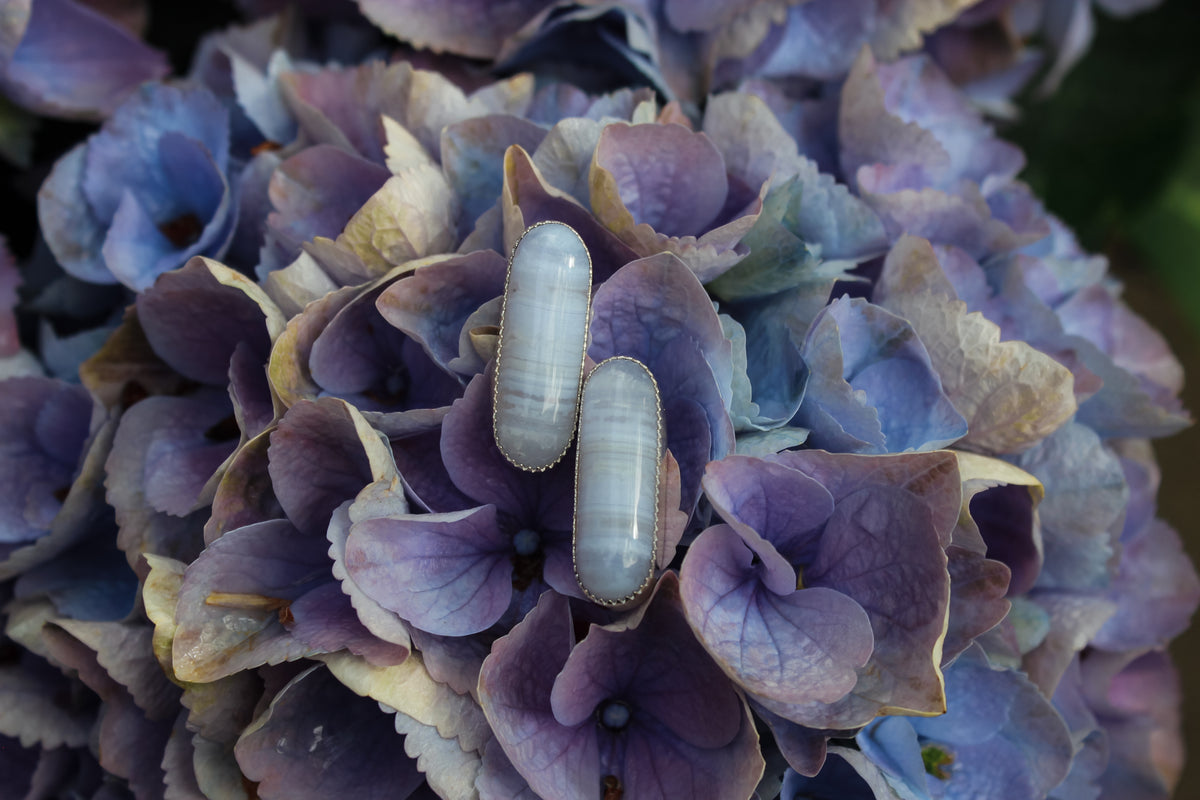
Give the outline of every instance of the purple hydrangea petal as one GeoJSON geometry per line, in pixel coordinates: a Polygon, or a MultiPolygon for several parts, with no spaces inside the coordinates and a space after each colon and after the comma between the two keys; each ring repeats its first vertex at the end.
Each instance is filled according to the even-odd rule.
{"type": "Polygon", "coordinates": [[[173,717],[161,720],[152,720],[137,706],[127,689],[107,673],[98,661],[96,652],[57,625],[43,628],[42,636],[54,661],[78,673],[80,679],[101,698],[104,710],[98,725],[99,761],[104,770],[127,780],[136,797],[161,797],[164,777],[161,764],[166,742],[173,726],[173,717]]]}
{"type": "Polygon", "coordinates": [[[81,388],[45,378],[25,377],[0,381],[0,399],[6,411],[0,437],[6,443],[0,464],[4,501],[0,505],[0,542],[9,544],[36,539],[48,531],[60,509],[79,465],[91,417],[91,401],[81,388]]]}
{"type": "Polygon", "coordinates": [[[0,719],[0,733],[19,741],[24,748],[38,746],[46,749],[64,747],[81,747],[87,744],[95,715],[95,704],[87,703],[65,705],[54,702],[54,698],[73,691],[71,683],[63,673],[49,664],[42,658],[24,650],[18,658],[0,668],[0,698],[4,702],[5,713],[0,719]]]}
{"type": "Polygon", "coordinates": [[[555,678],[566,662],[573,645],[569,610],[565,598],[552,592],[544,593],[534,610],[506,636],[496,641],[483,665],[479,681],[479,699],[490,725],[506,754],[534,791],[544,797],[573,796],[591,796],[600,784],[599,753],[595,727],[586,725],[577,731],[563,727],[556,721],[551,706],[551,694],[555,678]],[[529,652],[538,652],[538,658],[527,658],[529,652]]]}
{"type": "Polygon", "coordinates": [[[1108,740],[1110,756],[1108,767],[1100,778],[1102,796],[1127,797],[1136,800],[1167,797],[1178,783],[1186,752],[1182,741],[1180,704],[1181,694],[1180,677],[1166,652],[1152,651],[1143,655],[1099,653],[1081,662],[1082,681],[1089,706],[1094,709],[1108,740]]]}
{"type": "Polygon", "coordinates": [[[713,223],[724,206],[728,188],[724,162],[718,150],[704,134],[696,134],[679,125],[610,125],[603,130],[596,148],[592,178],[594,210],[599,218],[617,230],[642,225],[667,236],[699,236],[713,223]]]}
{"type": "Polygon", "coordinates": [[[271,519],[281,519],[286,516],[274,492],[268,472],[268,448],[272,431],[268,430],[249,440],[238,449],[230,460],[213,496],[211,514],[204,527],[205,545],[211,543],[227,531],[271,519]]]}
{"type": "MultiPolygon", "coordinates": [[[[867,612],[873,629],[875,646],[868,666],[862,671],[846,708],[835,712],[852,716],[857,712],[871,717],[885,709],[902,709],[923,713],[938,713],[946,707],[940,671],[940,651],[944,636],[950,598],[950,581],[945,556],[924,502],[899,488],[875,487],[861,490],[839,501],[827,525],[814,561],[804,569],[800,579],[808,586],[826,586],[850,597],[867,612]]],[[[852,724],[830,724],[823,727],[852,727],[852,724]]]]}
{"type": "Polygon", "coordinates": [[[594,626],[574,649],[554,683],[550,704],[559,723],[571,727],[587,722],[606,698],[626,696],[640,718],[643,713],[654,717],[683,743],[702,748],[715,748],[730,744],[743,724],[744,708],[739,697],[693,636],[680,607],[677,577],[666,572],[633,636],[627,631],[594,626]],[[671,642],[672,655],[668,657],[653,646],[655,642],[671,642]],[[693,702],[699,696],[706,698],[703,704],[693,702]],[[678,669],[678,664],[689,664],[687,669],[678,669]]]}
{"type": "Polygon", "coordinates": [[[50,560],[26,570],[14,584],[14,597],[19,600],[42,597],[50,601],[59,615],[78,620],[97,621],[123,619],[133,610],[139,589],[136,575],[130,571],[123,554],[115,546],[115,528],[97,526],[96,534],[89,540],[57,554],[50,560]]]}
{"type": "MultiPolygon", "coordinates": [[[[341,591],[345,594],[363,626],[381,641],[392,644],[408,653],[411,645],[410,629],[394,612],[379,605],[353,580],[346,567],[346,543],[356,514],[352,514],[353,501],[346,501],[335,511],[328,528],[327,538],[330,543],[328,554],[333,561],[332,575],[341,585],[341,591]]],[[[384,512],[401,513],[407,506],[400,488],[394,481],[387,484],[380,482],[363,491],[364,501],[359,514],[384,512]]]]}
{"type": "Polygon", "coordinates": [[[431,3],[420,0],[406,0],[398,3],[379,0],[358,0],[362,11],[374,24],[418,48],[431,49],[477,58],[490,58],[497,55],[504,40],[549,4],[547,0],[525,0],[499,8],[479,0],[455,0],[449,3],[431,3]]]}
{"type": "Polygon", "coordinates": [[[675,124],[610,125],[602,132],[591,167],[591,208],[598,219],[643,257],[666,251],[675,254],[705,283],[734,266],[749,250],[739,242],[753,227],[760,213],[767,187],[749,190],[744,196],[730,190],[721,154],[706,136],[675,124]],[[681,207],[679,197],[668,192],[681,183],[684,174],[691,185],[692,197],[681,207]],[[622,149],[621,143],[628,144],[632,152],[622,149]],[[686,154],[692,161],[679,161],[686,154]]]}
{"type": "Polygon", "coordinates": [[[172,662],[176,675],[183,680],[208,681],[264,664],[274,664],[307,656],[317,651],[292,637],[283,624],[281,612],[304,594],[331,580],[325,539],[302,535],[286,520],[273,520],[230,531],[210,545],[187,569],[179,594],[172,662]]]}
{"type": "Polygon", "coordinates": [[[774,423],[792,420],[801,403],[806,388],[807,375],[798,344],[791,330],[792,326],[807,327],[806,306],[824,302],[832,282],[812,294],[802,288],[768,297],[725,306],[744,327],[746,339],[746,376],[752,387],[751,399],[767,426],[779,427],[774,423]]]}
{"type": "Polygon", "coordinates": [[[492,429],[491,370],[472,379],[460,400],[455,401],[442,424],[441,454],[445,468],[456,487],[477,502],[494,504],[499,511],[515,517],[519,525],[537,524],[539,530],[569,531],[573,521],[573,458],[568,456],[549,469],[538,473],[523,472],[508,463],[495,445],[492,429]]]}
{"type": "Polygon", "coordinates": [[[298,675],[274,697],[268,709],[243,733],[235,748],[238,764],[249,779],[258,782],[258,794],[264,798],[316,798],[352,795],[365,798],[407,798],[424,780],[414,761],[403,755],[403,740],[395,733],[390,717],[381,712],[373,699],[359,697],[338,682],[325,667],[317,665],[298,675]]]}
{"type": "Polygon", "coordinates": [[[343,649],[364,657],[369,663],[379,666],[389,666],[402,662],[409,654],[408,647],[379,639],[363,625],[339,583],[330,581],[306,593],[289,606],[291,617],[289,631],[293,637],[315,651],[332,652],[343,649]]]}
{"type": "Polygon", "coordinates": [[[504,189],[501,201],[504,241],[501,245],[487,244],[501,252],[509,252],[525,229],[538,222],[552,220],[567,224],[577,232],[587,248],[591,259],[593,285],[600,285],[621,267],[637,258],[638,254],[593,216],[587,208],[547,182],[529,154],[517,145],[506,150],[505,161],[504,189]]]}
{"type": "Polygon", "coordinates": [[[787,594],[795,589],[797,573],[790,565],[811,558],[821,535],[821,529],[834,510],[833,498],[821,484],[801,472],[781,465],[736,455],[708,464],[703,482],[706,496],[723,519],[736,530],[746,544],[762,562],[761,573],[764,584],[777,594],[787,594]]]}
{"type": "Polygon", "coordinates": [[[180,374],[203,383],[221,385],[228,381],[231,359],[239,345],[247,346],[260,364],[265,363],[270,352],[272,338],[283,330],[285,320],[272,301],[252,282],[230,268],[209,259],[197,258],[191,260],[181,269],[168,274],[137,298],[138,318],[154,352],[180,374]]]}
{"type": "Polygon", "coordinates": [[[864,300],[843,297],[821,312],[810,328],[801,353],[810,370],[807,390],[797,421],[811,430],[809,440],[813,446],[831,450],[864,450],[868,452],[939,449],[946,446],[967,433],[966,422],[942,392],[939,379],[932,369],[927,352],[907,322],[864,300]],[[899,384],[910,388],[901,396],[892,389],[899,384]],[[850,440],[845,442],[838,434],[839,427],[850,440]]]}
{"type": "Polygon", "coordinates": [[[272,175],[268,194],[275,210],[268,215],[265,265],[270,269],[277,269],[287,264],[299,253],[301,244],[318,236],[333,238],[340,234],[350,219],[383,185],[391,175],[384,167],[329,145],[319,145],[305,149],[284,161],[272,175]]]}
{"type": "Polygon", "coordinates": [[[949,663],[968,647],[976,637],[990,630],[1002,621],[1010,610],[1010,602],[1004,597],[1010,590],[1010,571],[1004,562],[988,558],[955,544],[946,549],[950,579],[950,602],[946,635],[942,645],[942,665],[949,663]]]}
{"type": "Polygon", "coordinates": [[[975,494],[970,499],[969,509],[983,539],[988,557],[1004,563],[1012,573],[1009,596],[1022,594],[1032,588],[1040,574],[1044,559],[1042,537],[1035,515],[1036,499],[1026,486],[1014,485],[1000,485],[975,494]]]}
{"type": "Polygon", "coordinates": [[[511,543],[496,524],[495,506],[484,506],[470,511],[359,520],[352,528],[346,546],[346,568],[349,575],[372,599],[418,627],[435,634],[462,635],[479,632],[496,622],[508,607],[512,596],[511,543]]]}
{"type": "Polygon", "coordinates": [[[1048,622],[1048,629],[1039,643],[1021,658],[1021,667],[1027,676],[1047,697],[1052,695],[1077,654],[1085,648],[1116,610],[1115,604],[1099,593],[1084,593],[1037,590],[1028,597],[1044,612],[1048,622]]]}
{"type": "Polygon", "coordinates": [[[146,45],[108,17],[80,3],[69,0],[38,0],[13,4],[26,7],[26,25],[16,49],[6,54],[3,76],[5,94],[22,105],[41,114],[70,117],[99,118],[111,113],[139,84],[163,77],[170,70],[163,54],[146,45]]]}
{"type": "Polygon", "coordinates": [[[326,528],[335,509],[346,500],[354,498],[363,487],[375,480],[393,474],[395,467],[388,447],[355,408],[339,400],[324,399],[314,402],[301,402],[291,407],[271,436],[269,469],[276,496],[289,518],[304,533],[324,538],[326,528]]]}
{"type": "Polygon", "coordinates": [[[769,456],[764,459],[798,470],[815,479],[830,492],[837,503],[862,488],[880,484],[902,488],[923,500],[932,514],[933,525],[942,546],[949,545],[959,517],[962,494],[957,458],[951,453],[943,452],[873,456],[828,453],[814,450],[792,450],[769,456]]]}
{"type": "Polygon", "coordinates": [[[382,323],[376,302],[385,285],[381,284],[365,290],[345,305],[313,340],[308,362],[310,376],[325,394],[343,397],[364,411],[389,412],[446,405],[460,393],[458,380],[447,374],[431,361],[416,343],[395,327],[382,323]]]}
{"type": "Polygon", "coordinates": [[[681,591],[690,624],[713,657],[739,684],[755,693],[790,703],[833,703],[852,689],[857,678],[855,671],[870,657],[873,640],[867,615],[857,603],[835,590],[824,588],[805,589],[781,596],[762,587],[752,562],[753,554],[731,528],[719,525],[704,532],[691,546],[681,569],[681,591]]]}
{"type": "Polygon", "coordinates": [[[474,507],[477,503],[455,486],[441,457],[441,427],[439,423],[434,429],[391,439],[392,450],[399,472],[409,495],[416,506],[427,511],[440,512],[458,511],[474,507]]]}
{"type": "Polygon", "coordinates": [[[376,302],[380,314],[391,324],[421,344],[431,359],[445,370],[460,355],[459,342],[465,321],[482,305],[503,293],[506,268],[504,260],[497,252],[484,250],[418,268],[409,276],[395,282],[385,289],[376,302]]]}
{"type": "Polygon", "coordinates": [[[149,508],[181,518],[208,502],[215,487],[209,483],[236,446],[236,432],[230,440],[225,422],[232,417],[226,394],[210,388],[188,397],[150,397],[135,405],[123,415],[107,465],[109,476],[107,483],[111,494],[118,485],[137,491],[149,508]]]}
{"type": "Polygon", "coordinates": [[[808,728],[778,716],[751,699],[750,704],[756,716],[768,726],[782,755],[787,762],[790,769],[807,776],[814,776],[822,769],[822,765],[826,762],[828,735],[812,728],[808,728]]]}
{"type": "Polygon", "coordinates": [[[1138,650],[1163,646],[1186,629],[1200,601],[1200,581],[1190,560],[1184,553],[1178,534],[1162,520],[1153,520],[1134,536],[1122,541],[1117,571],[1109,590],[1109,597],[1117,603],[1117,610],[1092,641],[1093,646],[1113,650],[1138,650]]]}
{"type": "Polygon", "coordinates": [[[695,495],[691,480],[699,465],[684,461],[688,449],[679,443],[680,431],[672,418],[672,407],[682,397],[699,404],[707,418],[712,449],[705,460],[720,458],[733,450],[733,427],[727,409],[732,400],[732,352],[716,313],[698,280],[677,258],[667,253],[631,262],[601,286],[593,297],[593,318],[588,355],[597,362],[613,355],[626,355],[642,361],[655,376],[661,396],[667,433],[667,446],[676,454],[685,477],[684,500],[688,503],[695,495]],[[709,370],[704,370],[692,353],[701,355],[709,370]]]}

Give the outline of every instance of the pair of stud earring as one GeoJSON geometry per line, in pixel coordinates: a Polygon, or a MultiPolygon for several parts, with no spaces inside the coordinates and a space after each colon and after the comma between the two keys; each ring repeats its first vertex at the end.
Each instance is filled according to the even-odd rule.
{"type": "Polygon", "coordinates": [[[591,301],[591,257],[577,231],[560,222],[541,222],[525,230],[510,255],[503,299],[493,390],[493,432],[498,449],[511,464],[525,471],[544,471],[562,459],[577,434],[573,544],[573,560],[577,581],[587,597],[603,605],[621,607],[637,599],[651,584],[658,541],[658,489],[663,440],[661,405],[657,386],[648,368],[636,359],[618,355],[604,360],[584,377],[591,301]]]}

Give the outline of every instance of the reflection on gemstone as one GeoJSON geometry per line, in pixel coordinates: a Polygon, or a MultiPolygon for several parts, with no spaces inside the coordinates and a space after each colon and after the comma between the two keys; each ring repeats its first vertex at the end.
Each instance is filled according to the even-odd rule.
{"type": "Polygon", "coordinates": [[[580,425],[577,452],[575,518],[573,548],[575,572],[581,588],[589,598],[606,605],[623,605],[637,598],[651,583],[657,542],[657,493],[663,436],[659,394],[653,376],[643,364],[629,357],[607,358],[592,371],[585,382],[580,407],[580,425]]]}
{"type": "Polygon", "coordinates": [[[546,222],[528,228],[515,247],[510,260],[502,310],[493,398],[493,427],[497,446],[508,461],[523,470],[540,471],[560,461],[573,439],[583,368],[590,308],[591,265],[588,251],[577,233],[564,223],[546,222]]]}

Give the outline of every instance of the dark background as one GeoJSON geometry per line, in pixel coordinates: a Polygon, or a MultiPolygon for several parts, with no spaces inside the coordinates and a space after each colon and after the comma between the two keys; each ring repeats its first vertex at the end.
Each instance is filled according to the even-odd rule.
{"type": "MultiPolygon", "coordinates": [[[[1167,337],[1191,381],[1184,391],[1184,405],[1200,419],[1200,12],[1192,0],[1169,0],[1154,11],[1124,21],[1100,17],[1094,46],[1048,102],[1026,98],[1022,120],[1002,132],[1024,148],[1030,162],[1024,175],[1049,208],[1077,231],[1085,248],[1106,254],[1116,275],[1125,283],[1125,300],[1167,337]]],[[[1176,528],[1194,562],[1200,562],[1200,525],[1195,521],[1200,454],[1200,427],[1155,443],[1163,474],[1158,513],[1176,528]]],[[[1185,741],[1200,743],[1200,628],[1194,626],[1171,646],[1183,682],[1185,741]]],[[[1200,799],[1200,759],[1192,755],[1175,795],[1178,800],[1200,799]]]]}

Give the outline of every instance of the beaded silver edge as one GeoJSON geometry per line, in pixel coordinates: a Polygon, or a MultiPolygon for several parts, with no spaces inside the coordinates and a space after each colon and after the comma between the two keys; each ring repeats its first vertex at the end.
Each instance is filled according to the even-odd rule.
{"type": "MultiPolygon", "coordinates": [[[[616,599],[601,598],[593,594],[580,579],[577,561],[577,525],[579,480],[579,450],[576,454],[574,489],[575,500],[573,514],[572,539],[572,565],[577,584],[589,600],[608,607],[617,608],[631,604],[645,593],[652,583],[657,565],[660,534],[660,497],[662,474],[662,462],[665,444],[665,429],[662,412],[661,395],[657,382],[651,370],[639,360],[628,356],[616,355],[605,359],[598,363],[588,375],[587,380],[606,363],[619,360],[629,361],[639,366],[649,377],[654,392],[656,415],[657,452],[655,466],[654,513],[651,556],[646,576],[638,589],[626,596],[616,599]]],[[[580,409],[587,381],[585,380],[580,395],[580,409]]],[[[578,424],[581,434],[584,423],[581,414],[578,424]]]]}
{"type": "Polygon", "coordinates": [[[492,379],[492,421],[493,439],[502,455],[512,466],[527,472],[542,472],[558,464],[566,454],[574,440],[578,421],[579,404],[582,392],[590,332],[591,310],[591,287],[593,268],[590,252],[579,233],[571,226],[557,220],[544,220],[526,228],[513,246],[509,255],[501,309],[501,316],[495,356],[495,367],[492,379]],[[511,455],[500,442],[496,417],[499,394],[498,386],[500,381],[508,291],[513,259],[523,239],[535,228],[548,224],[560,225],[566,228],[579,239],[587,259],[589,292],[585,315],[584,346],[581,354],[576,391],[576,399],[571,428],[572,432],[561,452],[549,463],[539,466],[523,464],[511,455]]]}

